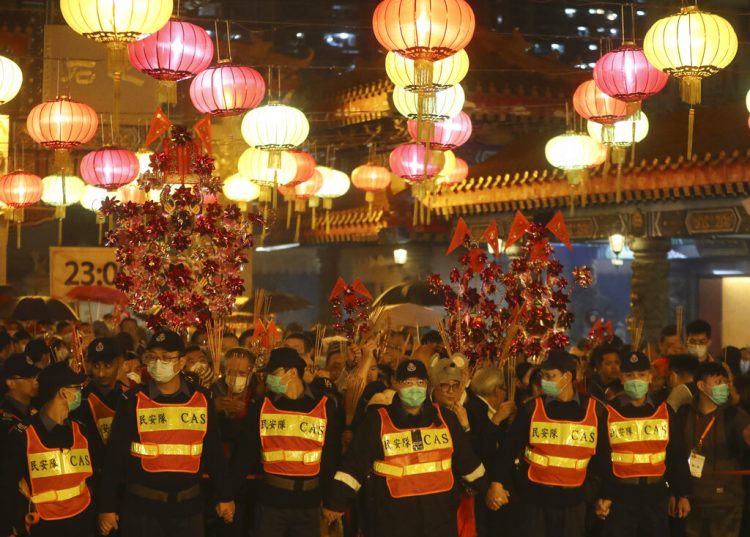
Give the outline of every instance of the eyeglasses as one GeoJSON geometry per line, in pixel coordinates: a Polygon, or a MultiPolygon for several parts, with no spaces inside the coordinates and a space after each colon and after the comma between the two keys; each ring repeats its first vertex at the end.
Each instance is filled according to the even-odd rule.
{"type": "Polygon", "coordinates": [[[149,351],[143,354],[143,361],[147,363],[153,362],[157,360],[164,362],[170,362],[175,361],[179,359],[179,352],[165,352],[161,353],[152,351],[149,351]]]}
{"type": "Polygon", "coordinates": [[[460,388],[460,383],[456,382],[452,382],[454,383],[441,383],[440,386],[441,390],[449,393],[458,391],[460,388]]]}
{"type": "Polygon", "coordinates": [[[402,382],[402,384],[406,387],[426,387],[427,385],[427,381],[423,380],[419,379],[421,380],[407,380],[402,382]]]}

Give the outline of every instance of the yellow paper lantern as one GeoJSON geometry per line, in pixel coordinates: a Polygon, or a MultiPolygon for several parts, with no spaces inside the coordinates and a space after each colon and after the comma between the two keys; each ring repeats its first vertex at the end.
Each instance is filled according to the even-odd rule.
{"type": "Polygon", "coordinates": [[[86,186],[82,179],[71,175],[51,175],[42,179],[42,202],[55,207],[63,207],[72,205],[79,202],[83,195],[86,186]]]}
{"type": "Polygon", "coordinates": [[[297,170],[297,166],[295,157],[286,151],[277,152],[279,156],[276,167],[273,161],[272,152],[250,147],[243,152],[238,162],[238,168],[239,174],[261,185],[286,185],[295,179],[297,170]]]}
{"type": "Polygon", "coordinates": [[[399,86],[395,87],[393,93],[393,101],[396,108],[406,118],[435,122],[442,121],[454,117],[460,113],[463,107],[465,99],[465,94],[461,85],[456,85],[450,88],[427,95],[423,95],[409,91],[399,86]]]}
{"type": "Polygon", "coordinates": [[[235,174],[225,179],[222,189],[225,196],[230,200],[242,203],[247,203],[255,200],[260,197],[261,189],[256,183],[240,174],[235,174]]]}
{"type": "Polygon", "coordinates": [[[701,100],[701,80],[716,73],[730,64],[736,54],[738,46],[737,35],[729,22],[721,16],[701,11],[695,5],[682,8],[679,13],[659,20],[648,30],[644,40],[644,52],[651,65],[681,80],[681,94],[683,101],[689,104],[699,104],[701,100]]]}
{"type": "Polygon", "coordinates": [[[241,133],[247,144],[258,149],[276,151],[291,149],[300,145],[306,140],[309,133],[309,123],[304,113],[295,108],[281,104],[275,103],[252,109],[244,116],[241,127],[241,133]]]}
{"type": "Polygon", "coordinates": [[[323,199],[332,199],[340,197],[346,194],[350,188],[351,184],[349,176],[343,172],[326,166],[317,166],[316,169],[321,175],[323,179],[323,183],[316,196],[323,199]]]}
{"type": "Polygon", "coordinates": [[[68,25],[77,33],[95,41],[105,43],[126,43],[160,30],[168,22],[173,10],[173,0],[60,0],[60,7],[63,17],[68,25]]]}
{"type": "Polygon", "coordinates": [[[122,203],[127,203],[129,202],[137,204],[143,204],[148,199],[146,193],[136,181],[121,187],[115,192],[115,198],[122,203]]]}
{"type": "Polygon", "coordinates": [[[641,112],[614,124],[612,140],[605,142],[604,137],[604,127],[599,123],[588,120],[587,125],[587,130],[590,136],[596,141],[601,144],[610,145],[617,147],[627,147],[635,143],[639,143],[645,139],[649,131],[649,122],[646,113],[641,112]]]}
{"type": "Polygon", "coordinates": [[[432,83],[427,86],[420,85],[417,80],[414,60],[400,55],[394,52],[388,52],[385,63],[387,75],[394,84],[413,92],[424,91],[440,91],[459,84],[467,75],[469,67],[469,57],[465,50],[460,51],[444,59],[434,62],[432,83]]]}
{"type": "Polygon", "coordinates": [[[443,177],[447,177],[451,175],[456,166],[456,157],[452,150],[448,150],[439,153],[443,153],[437,158],[442,158],[443,162],[443,166],[441,170],[438,175],[443,177]]]}
{"type": "Polygon", "coordinates": [[[4,104],[10,101],[19,93],[23,80],[23,75],[21,69],[15,62],[4,56],[0,56],[0,105],[4,104]]]}
{"type": "Polygon", "coordinates": [[[111,195],[107,190],[89,185],[86,185],[79,203],[86,209],[90,211],[97,212],[99,211],[104,200],[111,195]]]}
{"type": "Polygon", "coordinates": [[[551,165],[566,171],[584,170],[595,164],[599,159],[601,155],[601,146],[589,135],[572,132],[568,132],[554,137],[548,141],[545,147],[545,154],[548,161],[551,165]]]}
{"type": "Polygon", "coordinates": [[[745,102],[748,112],[750,112],[750,91],[748,91],[745,102]]]}

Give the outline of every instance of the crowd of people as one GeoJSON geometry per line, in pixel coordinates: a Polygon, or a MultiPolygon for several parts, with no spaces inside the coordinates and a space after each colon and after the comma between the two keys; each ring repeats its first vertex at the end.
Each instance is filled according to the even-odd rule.
{"type": "Polygon", "coordinates": [[[687,324],[684,332],[668,325],[652,353],[640,352],[610,334],[588,338],[569,349],[550,350],[541,362],[471,363],[463,354],[446,352],[439,332],[390,331],[357,344],[333,336],[316,343],[322,331],[289,326],[274,348],[259,347],[251,331],[223,334],[219,364],[208,354],[206,333],[198,329],[188,336],[163,329],[150,334],[130,317],[118,323],[110,315],[95,323],[3,322],[0,331],[0,371],[3,378],[0,429],[0,535],[164,537],[240,536],[267,537],[501,537],[508,534],[535,537],[642,536],[733,537],[750,535],[750,350],[729,347],[711,356],[711,326],[700,319],[687,324]]]}

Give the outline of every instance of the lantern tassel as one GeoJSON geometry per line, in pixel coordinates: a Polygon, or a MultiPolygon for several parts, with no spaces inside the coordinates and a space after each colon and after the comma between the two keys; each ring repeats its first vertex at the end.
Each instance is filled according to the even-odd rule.
{"type": "Polygon", "coordinates": [[[325,214],[325,230],[327,235],[330,234],[330,215],[331,211],[330,209],[326,209],[325,214]]]}
{"type": "MultiPolygon", "coordinates": [[[[272,195],[272,204],[274,211],[277,207],[278,199],[278,187],[277,170],[274,170],[273,192],[272,195]]],[[[270,161],[270,156],[269,159],[270,161]]]]}
{"type": "Polygon", "coordinates": [[[680,85],[680,92],[682,101],[690,105],[696,105],[701,103],[702,98],[701,79],[697,77],[689,77],[681,78],[680,85]]]}
{"type": "Polygon", "coordinates": [[[372,208],[374,200],[374,193],[370,191],[367,191],[365,195],[365,199],[368,205],[368,216],[369,218],[372,214],[372,208]]]}
{"type": "Polygon", "coordinates": [[[608,175],[609,175],[611,155],[612,153],[611,146],[606,146],[606,156],[604,164],[602,173],[603,177],[603,179],[607,179],[608,175]]]}
{"type": "Polygon", "coordinates": [[[166,103],[174,106],[177,102],[177,84],[175,81],[167,80],[158,80],[157,97],[159,103],[166,103]]]}
{"type": "Polygon", "coordinates": [[[114,42],[107,45],[107,63],[109,73],[113,80],[113,109],[112,122],[114,145],[118,142],[119,138],[121,114],[121,89],[122,73],[126,66],[126,44],[119,42],[114,42]]]}
{"type": "Polygon", "coordinates": [[[689,110],[688,121],[688,128],[687,151],[687,159],[692,161],[693,145],[694,128],[695,116],[695,110],[692,105],[689,110]]]}
{"type": "Polygon", "coordinates": [[[63,223],[63,219],[59,218],[61,219],[58,219],[58,246],[62,245],[62,235],[63,223]]]}
{"type": "Polygon", "coordinates": [[[73,170],[73,164],[71,159],[70,154],[68,149],[55,149],[54,152],[53,169],[59,173],[63,176],[71,174],[73,170]]]}
{"type": "Polygon", "coordinates": [[[580,204],[582,208],[587,206],[587,196],[588,182],[588,178],[586,174],[584,174],[581,179],[581,183],[580,204]]]}
{"type": "Polygon", "coordinates": [[[414,199],[413,209],[413,213],[412,226],[415,227],[418,225],[418,213],[419,209],[418,207],[419,203],[416,197],[414,199]]]}
{"type": "Polygon", "coordinates": [[[316,213],[316,206],[312,206],[311,209],[311,229],[315,230],[317,228],[316,213]]]}
{"type": "Polygon", "coordinates": [[[21,222],[20,220],[16,222],[17,231],[16,235],[16,248],[19,249],[21,248],[21,231],[22,225],[21,227],[21,222]]]}
{"type": "Polygon", "coordinates": [[[292,200],[288,200],[287,212],[286,225],[286,229],[289,230],[291,226],[291,222],[292,210],[293,201],[292,200]]]}
{"type": "Polygon", "coordinates": [[[301,213],[297,213],[296,218],[295,233],[294,238],[295,236],[294,242],[298,243],[300,239],[301,217],[301,213]]]}
{"type": "Polygon", "coordinates": [[[616,203],[620,203],[622,200],[622,162],[617,163],[616,189],[616,203]]]}

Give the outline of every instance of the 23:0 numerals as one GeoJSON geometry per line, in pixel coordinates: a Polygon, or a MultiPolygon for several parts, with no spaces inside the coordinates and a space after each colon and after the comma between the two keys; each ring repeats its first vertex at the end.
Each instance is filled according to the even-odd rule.
{"type": "Polygon", "coordinates": [[[82,262],[73,261],[69,261],[64,264],[70,271],[68,276],[65,281],[65,285],[73,286],[78,285],[106,285],[110,286],[114,285],[115,277],[117,273],[117,264],[114,262],[108,262],[101,268],[96,267],[94,263],[86,261],[82,262]]]}

